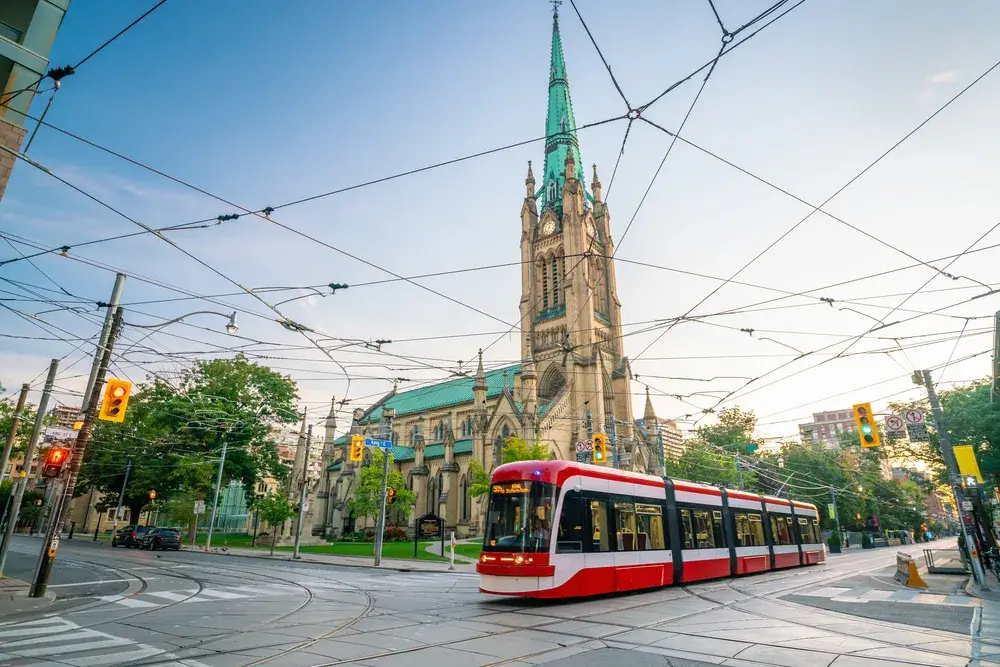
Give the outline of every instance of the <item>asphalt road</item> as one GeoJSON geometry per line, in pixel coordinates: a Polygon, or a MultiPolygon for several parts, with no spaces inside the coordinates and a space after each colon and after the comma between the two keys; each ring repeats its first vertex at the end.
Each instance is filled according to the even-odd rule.
{"type": "MultiPolygon", "coordinates": [[[[951,617],[975,614],[975,603],[956,595],[919,599],[902,590],[874,587],[895,557],[895,550],[857,551],[833,557],[827,565],[627,595],[554,603],[480,595],[477,577],[471,574],[400,572],[183,552],[143,552],[76,540],[62,542],[51,585],[58,599],[44,610],[0,617],[0,667],[184,666],[189,667],[409,667],[524,666],[587,667],[594,665],[700,667],[704,665],[875,667],[886,664],[949,667],[969,664],[970,636],[934,625],[933,617],[948,617],[947,628],[958,629],[951,617]],[[876,604],[885,609],[875,619],[823,608],[831,604],[876,604]]],[[[41,541],[18,537],[9,560],[11,575],[29,577],[41,541]]]]}

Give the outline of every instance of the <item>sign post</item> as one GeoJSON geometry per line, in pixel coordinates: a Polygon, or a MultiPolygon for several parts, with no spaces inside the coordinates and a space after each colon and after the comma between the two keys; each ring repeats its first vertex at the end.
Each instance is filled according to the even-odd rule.
{"type": "Polygon", "coordinates": [[[387,489],[387,483],[389,468],[389,459],[391,447],[392,423],[395,413],[394,408],[384,408],[380,432],[388,439],[380,440],[365,438],[366,446],[378,447],[383,450],[383,467],[379,500],[379,513],[377,523],[377,532],[375,537],[374,554],[374,565],[377,567],[381,565],[381,556],[384,538],[386,511],[387,489]]]}
{"type": "Polygon", "coordinates": [[[192,545],[196,544],[197,533],[200,516],[205,513],[205,500],[196,500],[194,504],[194,515],[195,513],[194,527],[192,533],[192,545]]]}
{"type": "Polygon", "coordinates": [[[450,559],[449,570],[454,570],[455,553],[456,543],[454,530],[451,533],[450,545],[451,549],[450,554],[450,559]]]}

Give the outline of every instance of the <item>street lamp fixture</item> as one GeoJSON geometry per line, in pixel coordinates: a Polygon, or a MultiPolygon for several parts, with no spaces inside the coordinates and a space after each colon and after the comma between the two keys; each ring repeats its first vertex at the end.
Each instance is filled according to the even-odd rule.
{"type": "Polygon", "coordinates": [[[148,325],[142,325],[131,323],[123,323],[133,328],[150,329],[156,329],[164,327],[170,324],[179,322],[191,316],[201,314],[209,314],[227,318],[226,331],[230,334],[235,334],[239,328],[236,322],[236,312],[229,314],[213,311],[195,311],[160,323],[148,325]]]}

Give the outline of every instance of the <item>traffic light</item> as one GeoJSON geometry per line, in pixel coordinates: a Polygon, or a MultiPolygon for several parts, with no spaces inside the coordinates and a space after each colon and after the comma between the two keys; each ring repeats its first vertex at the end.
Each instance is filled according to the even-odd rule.
{"type": "Polygon", "coordinates": [[[48,452],[42,474],[43,478],[55,478],[59,476],[62,470],[63,466],[69,458],[70,450],[66,448],[52,447],[48,452]]]}
{"type": "Polygon", "coordinates": [[[132,386],[130,382],[113,378],[108,380],[98,418],[102,420],[116,422],[123,422],[132,386]]]}
{"type": "Polygon", "coordinates": [[[360,435],[354,435],[351,437],[350,454],[349,458],[350,462],[359,462],[363,461],[364,447],[364,437],[360,435]]]}
{"type": "Polygon", "coordinates": [[[607,461],[607,436],[601,433],[597,433],[592,435],[593,451],[593,464],[604,465],[607,461]]]}
{"type": "Polygon", "coordinates": [[[396,499],[396,490],[390,487],[387,491],[387,501],[390,505],[395,503],[396,499]]]}
{"type": "Polygon", "coordinates": [[[874,421],[874,416],[869,403],[853,405],[853,413],[858,432],[861,448],[880,447],[880,440],[878,430],[874,421]]]}

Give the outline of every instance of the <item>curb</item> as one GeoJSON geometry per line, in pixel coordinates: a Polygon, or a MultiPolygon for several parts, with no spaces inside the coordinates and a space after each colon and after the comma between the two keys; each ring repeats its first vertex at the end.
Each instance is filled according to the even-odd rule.
{"type": "Polygon", "coordinates": [[[0,617],[15,614],[20,614],[39,611],[55,602],[56,598],[54,593],[47,590],[42,598],[29,598],[27,595],[30,587],[28,583],[8,578],[3,578],[4,584],[0,585],[0,617]],[[7,588],[17,588],[13,592],[7,588]]]}
{"type": "Polygon", "coordinates": [[[437,574],[447,574],[460,571],[454,571],[425,568],[417,566],[383,565],[377,567],[373,564],[369,565],[351,562],[338,562],[334,563],[307,557],[301,557],[295,560],[291,557],[235,553],[222,553],[218,551],[207,551],[196,549],[192,549],[182,546],[181,551],[224,557],[233,557],[275,561],[307,563],[317,565],[325,565],[337,567],[352,567],[356,568],[403,572],[413,572],[437,574]]]}

